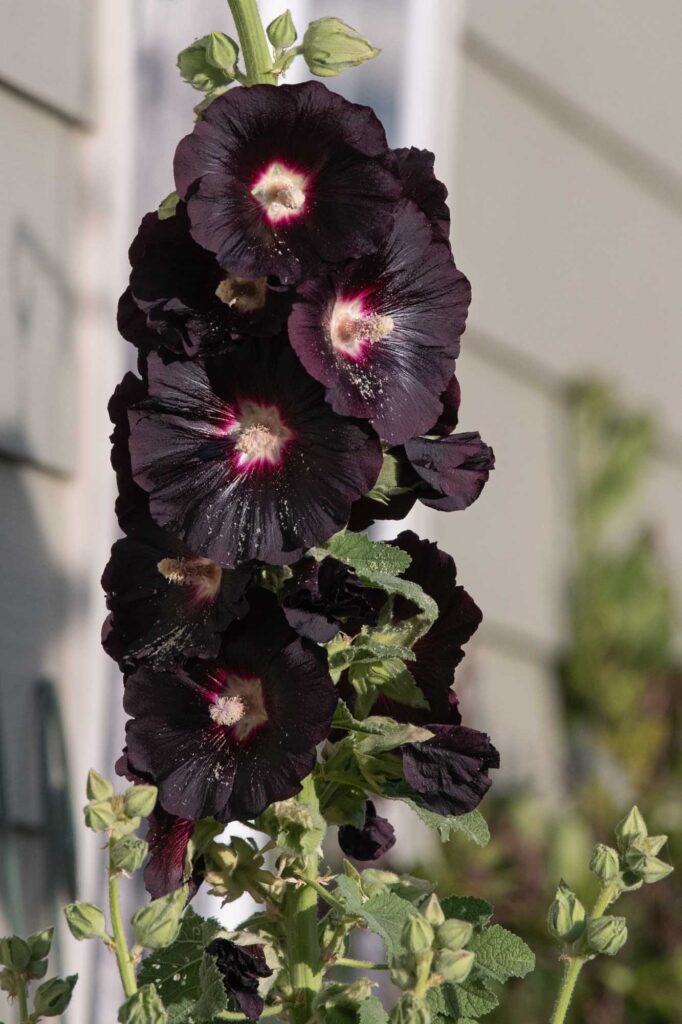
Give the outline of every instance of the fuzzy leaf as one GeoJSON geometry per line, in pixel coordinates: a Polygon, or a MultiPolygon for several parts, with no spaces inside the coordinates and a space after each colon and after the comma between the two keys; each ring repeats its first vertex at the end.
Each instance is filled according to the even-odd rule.
{"type": "Polygon", "coordinates": [[[395,894],[390,892],[384,892],[367,900],[362,906],[359,912],[370,930],[381,937],[385,944],[390,957],[395,957],[402,951],[401,938],[405,923],[415,912],[411,904],[395,894]]]}
{"type": "Polygon", "coordinates": [[[479,927],[485,926],[493,914],[493,906],[486,901],[477,897],[451,896],[441,901],[441,907],[447,919],[453,918],[458,920],[462,920],[479,927]]]}
{"type": "Polygon", "coordinates": [[[411,797],[409,788],[403,783],[387,783],[382,793],[386,798],[403,800],[417,815],[422,822],[438,833],[441,841],[446,842],[456,833],[461,833],[481,847],[486,846],[490,839],[490,834],[486,821],[477,809],[462,815],[439,815],[417,804],[411,797]]]}
{"type": "Polygon", "coordinates": [[[372,996],[361,1003],[358,1009],[357,1024],[387,1024],[388,1020],[388,1015],[383,1006],[378,998],[372,996]]]}
{"type": "Polygon", "coordinates": [[[205,920],[188,907],[183,918],[178,936],[172,944],[149,955],[143,962],[138,979],[140,984],[154,984],[169,1013],[170,1021],[178,1023],[186,1018],[173,1013],[173,1007],[184,1004],[187,1012],[193,1008],[202,991],[201,967],[206,945],[222,930],[219,922],[211,918],[205,920]]]}
{"type": "Polygon", "coordinates": [[[496,980],[503,983],[513,977],[521,978],[533,970],[535,965],[535,955],[521,938],[499,925],[493,925],[471,939],[469,947],[476,955],[476,966],[478,970],[484,970],[496,980]]]}
{"type": "Polygon", "coordinates": [[[217,965],[216,958],[205,952],[200,963],[199,972],[200,995],[194,1007],[194,1012],[198,1021],[210,1023],[220,1011],[225,1010],[229,1004],[221,973],[217,965]]]}
{"type": "Polygon", "coordinates": [[[344,532],[333,536],[324,546],[335,558],[354,569],[358,575],[369,576],[377,574],[385,574],[396,576],[405,571],[411,563],[411,557],[400,549],[381,542],[371,541],[366,535],[350,532],[344,532]]]}
{"type": "Polygon", "coordinates": [[[459,985],[446,984],[429,990],[426,1000],[435,1020],[445,1018],[463,1024],[470,1019],[475,1020],[489,1013],[499,1005],[498,996],[490,989],[485,981],[478,977],[471,977],[459,985]]]}

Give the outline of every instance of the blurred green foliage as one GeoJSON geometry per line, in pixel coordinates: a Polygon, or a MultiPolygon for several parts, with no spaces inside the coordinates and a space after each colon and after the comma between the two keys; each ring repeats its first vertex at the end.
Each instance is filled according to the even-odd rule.
{"type": "MultiPolygon", "coordinates": [[[[496,920],[513,927],[539,955],[535,975],[508,991],[502,1007],[487,1018],[491,1024],[543,1024],[548,1018],[559,979],[559,965],[546,929],[546,909],[561,876],[582,893],[593,894],[597,884],[587,868],[593,843],[610,836],[612,822],[636,799],[654,830],[669,833],[671,858],[678,868],[682,860],[682,669],[674,646],[679,622],[668,575],[651,528],[643,522],[642,495],[655,444],[655,429],[651,418],[624,409],[608,386],[585,382],[570,388],[571,444],[575,475],[573,576],[568,589],[570,634],[557,673],[565,708],[569,755],[565,773],[567,798],[554,809],[525,794],[488,797],[484,807],[493,838],[486,850],[473,850],[455,837],[421,871],[438,878],[443,893],[453,890],[483,895],[496,906],[496,920]]],[[[588,966],[581,979],[570,1019],[588,1024],[668,1024],[682,1019],[682,874],[679,870],[664,882],[622,899],[631,938],[616,960],[601,958],[588,966]]]]}

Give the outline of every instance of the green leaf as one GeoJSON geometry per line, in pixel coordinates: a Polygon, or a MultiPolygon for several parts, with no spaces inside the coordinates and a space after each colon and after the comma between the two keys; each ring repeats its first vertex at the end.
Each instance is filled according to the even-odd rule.
{"type": "Polygon", "coordinates": [[[169,1012],[171,1021],[176,1020],[171,1009],[177,1005],[186,1004],[186,1008],[192,1008],[201,995],[201,966],[206,946],[222,930],[219,922],[212,918],[203,919],[188,907],[182,920],[178,936],[172,944],[146,957],[140,970],[138,978],[140,984],[154,984],[169,1012]]]}
{"type": "Polygon", "coordinates": [[[198,1021],[212,1022],[215,1016],[222,1010],[227,1009],[228,1000],[221,973],[218,968],[216,958],[205,952],[199,968],[200,995],[195,1005],[194,1012],[198,1021]]]}
{"type": "Polygon", "coordinates": [[[394,893],[390,892],[384,892],[367,900],[360,909],[359,914],[365,921],[370,930],[381,937],[385,944],[388,953],[391,958],[398,956],[402,948],[401,938],[405,922],[415,914],[415,910],[411,904],[394,893]]]}
{"type": "Polygon", "coordinates": [[[463,1024],[469,1020],[475,1020],[489,1013],[499,1005],[499,998],[488,986],[485,980],[471,975],[464,983],[457,985],[446,984],[429,990],[427,997],[427,1003],[434,1017],[441,1024],[445,1024],[443,1018],[463,1024]]]}
{"type": "Polygon", "coordinates": [[[160,203],[158,210],[158,218],[160,221],[168,219],[174,216],[179,202],[179,196],[177,192],[173,191],[160,203]]]}
{"type": "Polygon", "coordinates": [[[414,677],[401,659],[388,657],[386,660],[376,661],[368,665],[351,665],[348,678],[358,696],[356,708],[358,714],[368,713],[374,705],[380,694],[408,706],[427,709],[429,704],[414,677]]]}
{"type": "Polygon", "coordinates": [[[427,826],[438,833],[441,841],[446,842],[456,833],[460,833],[481,847],[486,846],[490,839],[490,834],[486,821],[477,809],[462,815],[439,815],[419,805],[411,796],[412,792],[405,783],[391,783],[386,784],[381,794],[390,799],[399,799],[408,805],[427,826]]]}
{"type": "Polygon", "coordinates": [[[358,575],[372,576],[378,574],[398,575],[406,570],[411,563],[411,557],[399,548],[388,545],[382,542],[371,541],[366,535],[347,531],[336,535],[323,545],[335,558],[354,569],[358,575]]]}
{"type": "Polygon", "coordinates": [[[388,1015],[379,999],[373,996],[360,1003],[358,1011],[357,1024],[387,1024],[388,1020],[388,1015]]]}
{"type": "Polygon", "coordinates": [[[493,908],[491,904],[484,900],[476,897],[457,896],[453,895],[441,901],[441,907],[447,919],[451,918],[466,921],[480,928],[486,925],[492,916],[493,908]]]}
{"type": "Polygon", "coordinates": [[[471,939],[469,947],[476,955],[476,965],[478,970],[484,970],[496,980],[503,983],[513,977],[522,978],[535,968],[535,955],[521,938],[499,925],[493,925],[471,939]]]}
{"type": "Polygon", "coordinates": [[[428,729],[408,723],[399,723],[392,719],[381,716],[372,716],[363,721],[361,725],[372,725],[372,731],[366,730],[367,734],[356,742],[356,753],[360,756],[381,753],[392,750],[407,743],[423,742],[434,736],[428,729]]]}

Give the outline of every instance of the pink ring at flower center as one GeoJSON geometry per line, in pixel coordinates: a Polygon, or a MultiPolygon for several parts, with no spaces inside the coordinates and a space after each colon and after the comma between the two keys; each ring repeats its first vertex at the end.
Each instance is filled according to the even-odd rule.
{"type": "Polygon", "coordinates": [[[388,336],[394,328],[394,322],[392,317],[365,310],[363,299],[359,297],[354,299],[338,299],[333,308],[329,324],[329,335],[333,349],[350,362],[361,362],[367,354],[372,345],[388,336]]]}
{"type": "Polygon", "coordinates": [[[215,724],[230,730],[232,735],[239,741],[247,739],[253,731],[266,724],[269,719],[265,705],[262,681],[256,677],[250,677],[233,674],[228,671],[214,678],[218,691],[213,697],[209,710],[209,715],[215,724]]]}
{"type": "Polygon", "coordinates": [[[278,408],[274,405],[261,403],[251,400],[245,400],[240,403],[228,428],[228,433],[235,437],[234,451],[236,468],[241,471],[273,468],[281,465],[284,451],[294,434],[286,424],[278,408]]]}
{"type": "Polygon", "coordinates": [[[289,221],[302,215],[306,207],[308,179],[307,175],[290,167],[279,161],[273,161],[257,179],[251,189],[251,194],[259,203],[269,221],[274,224],[289,221]]]}

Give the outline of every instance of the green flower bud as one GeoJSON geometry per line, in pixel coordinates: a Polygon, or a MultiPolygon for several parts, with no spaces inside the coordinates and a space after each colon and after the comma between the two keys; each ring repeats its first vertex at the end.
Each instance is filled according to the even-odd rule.
{"type": "Polygon", "coordinates": [[[157,801],[158,791],[156,787],[151,785],[135,785],[124,792],[124,806],[125,814],[130,818],[138,817],[143,818],[148,817],[153,811],[157,801]]]}
{"type": "Polygon", "coordinates": [[[116,820],[117,815],[109,799],[105,799],[89,803],[84,809],[85,825],[96,833],[108,831],[113,825],[116,820]]]}
{"type": "Polygon", "coordinates": [[[554,900],[550,906],[547,917],[547,923],[550,933],[557,938],[568,943],[576,941],[583,933],[585,926],[586,913],[583,905],[565,882],[561,881],[557,890],[554,900]]]}
{"type": "Polygon", "coordinates": [[[182,79],[200,91],[206,93],[220,86],[228,84],[234,79],[239,52],[239,48],[236,42],[221,32],[215,31],[197,40],[180,52],[176,61],[182,79]]]}
{"type": "Polygon", "coordinates": [[[272,46],[277,50],[282,50],[291,47],[297,39],[297,33],[295,28],[290,10],[286,10],[283,14],[274,19],[267,27],[267,36],[272,46]]]}
{"type": "Polygon", "coordinates": [[[618,847],[621,851],[625,852],[634,840],[645,839],[648,835],[648,830],[645,822],[638,808],[635,805],[629,813],[616,827],[615,831],[618,847]]]}
{"type": "Polygon", "coordinates": [[[25,976],[28,980],[40,980],[46,976],[48,965],[48,958],[38,960],[32,960],[28,968],[26,969],[25,976]]]}
{"type": "Polygon", "coordinates": [[[444,948],[455,952],[461,950],[469,941],[473,932],[473,926],[468,922],[452,918],[445,921],[442,925],[437,928],[436,935],[436,943],[439,948],[444,948]]]}
{"type": "Polygon", "coordinates": [[[627,941],[627,928],[625,919],[621,917],[606,916],[596,919],[588,920],[585,938],[587,947],[590,952],[612,956],[616,955],[627,941]]]}
{"type": "Polygon", "coordinates": [[[78,976],[74,975],[64,979],[56,977],[49,980],[38,987],[34,996],[34,1010],[38,1017],[45,1016],[49,1017],[62,1015],[70,1003],[73,990],[77,980],[78,976]]]}
{"type": "Polygon", "coordinates": [[[475,953],[467,950],[454,951],[450,949],[441,949],[436,955],[433,968],[435,974],[439,975],[445,982],[458,984],[464,982],[469,975],[473,966],[475,958],[475,953]]]}
{"type": "Polygon", "coordinates": [[[411,953],[416,955],[432,949],[434,940],[434,932],[432,927],[426,919],[420,914],[413,914],[407,920],[403,928],[401,937],[403,946],[411,953]]]}
{"type": "Polygon", "coordinates": [[[616,850],[603,844],[598,844],[594,849],[590,863],[590,870],[602,881],[610,881],[618,877],[620,873],[620,864],[618,854],[616,850]]]}
{"type": "Polygon", "coordinates": [[[93,769],[90,769],[87,777],[86,790],[86,794],[89,801],[98,801],[107,800],[114,795],[114,788],[111,782],[93,769]]]}
{"type": "Polygon", "coordinates": [[[158,949],[166,947],[172,943],[178,934],[181,916],[187,900],[187,887],[185,886],[160,898],[152,901],[136,911],[132,918],[132,923],[136,944],[151,949],[158,949]]]}
{"type": "Polygon", "coordinates": [[[364,892],[368,897],[380,894],[399,881],[399,876],[392,872],[375,869],[364,869],[361,874],[361,885],[364,892]]]}
{"type": "Polygon", "coordinates": [[[414,970],[410,968],[403,958],[399,958],[391,963],[390,970],[390,978],[397,987],[403,989],[407,989],[412,988],[415,980],[414,975],[414,970]]]}
{"type": "Polygon", "coordinates": [[[141,817],[130,818],[124,817],[118,817],[110,829],[111,838],[115,840],[127,835],[129,835],[137,831],[141,824],[141,817]]]}
{"type": "Polygon", "coordinates": [[[143,986],[132,996],[126,1002],[120,1009],[117,1018],[119,1024],[167,1024],[168,1015],[154,985],[149,984],[143,986]]]}
{"type": "Polygon", "coordinates": [[[634,844],[625,855],[625,861],[630,872],[647,884],[652,884],[665,878],[674,871],[671,865],[655,856],[651,856],[639,848],[639,844],[634,844]]]}
{"type": "Polygon", "coordinates": [[[106,938],[106,923],[103,911],[96,905],[84,902],[74,902],[64,907],[64,914],[71,934],[79,941],[92,938],[106,938]]]}
{"type": "Polygon", "coordinates": [[[651,856],[657,856],[668,839],[668,835],[656,835],[637,840],[634,845],[642,850],[651,856]]]}
{"type": "Polygon", "coordinates": [[[425,1001],[413,995],[404,995],[394,1008],[390,1015],[391,1024],[431,1024],[432,1015],[430,1010],[425,1001]]]}
{"type": "Polygon", "coordinates": [[[142,866],[148,854],[149,850],[147,842],[134,835],[127,835],[111,843],[110,848],[110,863],[113,869],[128,874],[132,874],[142,866]]]}
{"type": "Polygon", "coordinates": [[[28,966],[31,960],[31,950],[27,942],[22,939],[19,936],[13,935],[7,938],[0,939],[0,963],[4,966],[12,970],[23,972],[28,966]]]}
{"type": "Polygon", "coordinates": [[[36,961],[41,960],[49,954],[52,944],[54,928],[49,928],[42,931],[31,934],[27,940],[31,953],[31,960],[36,961]]]}
{"type": "Polygon", "coordinates": [[[303,39],[303,52],[304,58],[311,72],[320,77],[334,77],[377,56],[381,52],[366,39],[340,19],[333,17],[324,17],[310,23],[303,39]]]}
{"type": "Polygon", "coordinates": [[[445,922],[445,917],[440,902],[435,894],[430,895],[424,904],[420,908],[421,912],[426,919],[432,926],[437,927],[441,925],[445,922]]]}

